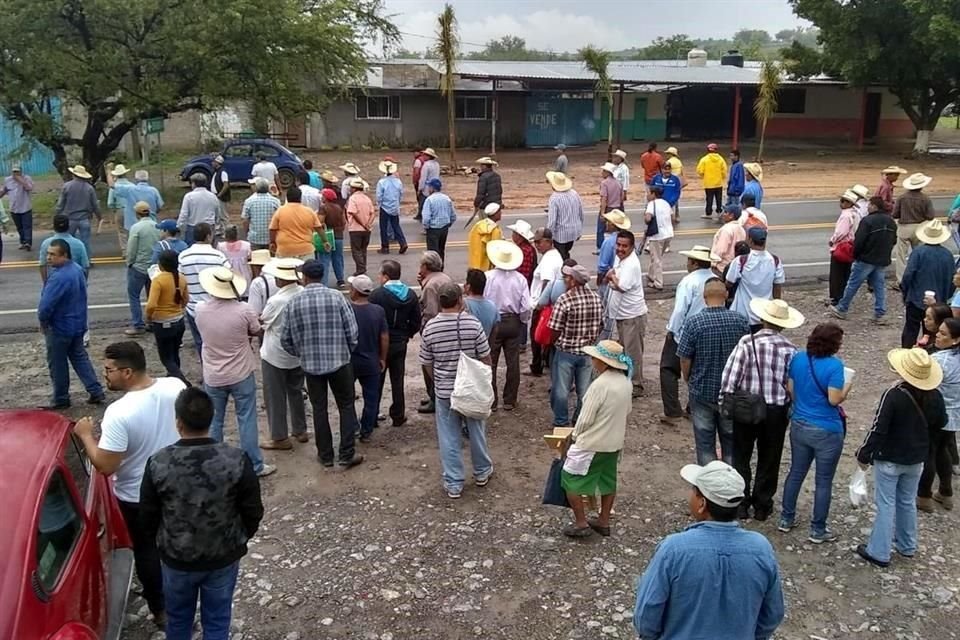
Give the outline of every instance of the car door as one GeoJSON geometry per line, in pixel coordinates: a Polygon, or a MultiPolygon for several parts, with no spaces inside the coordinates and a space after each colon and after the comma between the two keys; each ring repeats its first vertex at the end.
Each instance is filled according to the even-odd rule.
{"type": "Polygon", "coordinates": [[[251,176],[252,167],[256,161],[254,155],[254,145],[250,143],[241,142],[237,143],[228,144],[224,150],[223,154],[225,162],[224,166],[231,182],[246,182],[251,176]]]}
{"type": "Polygon", "coordinates": [[[108,480],[101,474],[95,474],[82,446],[75,436],[71,434],[67,440],[64,452],[64,461],[82,502],[88,521],[93,525],[100,551],[100,561],[105,581],[109,577],[110,559],[113,543],[106,503],[102,498],[103,489],[99,484],[108,484],[108,480]]]}

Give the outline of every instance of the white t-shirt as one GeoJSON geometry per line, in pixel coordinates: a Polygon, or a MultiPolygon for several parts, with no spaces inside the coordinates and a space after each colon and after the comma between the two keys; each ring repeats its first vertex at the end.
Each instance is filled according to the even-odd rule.
{"type": "Polygon", "coordinates": [[[731,262],[726,278],[729,283],[739,283],[733,302],[730,308],[744,316],[752,324],[758,324],[762,321],[750,310],[750,301],[756,298],[765,299],[771,299],[773,295],[773,288],[775,284],[783,284],[785,280],[785,274],[782,262],[767,251],[753,249],[744,261],[741,256],[736,258],[731,262]]]}
{"type": "Polygon", "coordinates": [[[258,162],[251,168],[251,177],[258,177],[266,179],[270,184],[274,184],[278,173],[278,168],[273,162],[267,161],[261,161],[263,162],[258,162]]]}
{"type": "Polygon", "coordinates": [[[301,204],[310,208],[315,212],[319,212],[319,209],[322,203],[322,197],[319,190],[309,185],[300,185],[301,197],[301,204]]]}
{"type": "Polygon", "coordinates": [[[531,299],[535,302],[538,300],[544,288],[543,281],[551,283],[555,280],[561,277],[561,270],[563,266],[563,258],[557,249],[551,249],[543,255],[534,271],[531,286],[531,299]]]}
{"type": "Polygon", "coordinates": [[[107,407],[101,425],[102,434],[98,445],[100,449],[125,455],[113,477],[115,494],[120,501],[139,504],[141,483],[148,458],[161,449],[178,441],[174,406],[177,396],[187,386],[177,378],[156,378],[153,385],[143,390],[129,392],[107,407]]]}
{"type": "Polygon", "coordinates": [[[648,238],[648,240],[665,240],[674,237],[674,233],[672,221],[672,208],[669,203],[661,198],[648,202],[646,209],[646,214],[655,214],[658,227],[658,234],[648,238]]]}
{"type": "Polygon", "coordinates": [[[302,287],[298,285],[288,285],[275,293],[266,303],[260,315],[264,330],[264,334],[260,351],[261,358],[273,366],[280,369],[294,369],[301,366],[300,358],[284,351],[281,345],[282,315],[286,305],[292,298],[302,291],[302,287]]]}
{"type": "Polygon", "coordinates": [[[743,210],[742,214],[738,219],[738,221],[741,226],[745,226],[748,219],[751,216],[761,221],[764,227],[768,227],[768,221],[764,212],[758,208],[754,207],[748,207],[743,210]]]}
{"type": "Polygon", "coordinates": [[[613,269],[619,279],[619,288],[623,290],[622,292],[611,287],[611,296],[609,305],[611,317],[616,320],[632,319],[646,314],[648,310],[645,302],[644,291],[644,280],[640,260],[635,251],[631,251],[626,259],[616,258],[613,269]]]}

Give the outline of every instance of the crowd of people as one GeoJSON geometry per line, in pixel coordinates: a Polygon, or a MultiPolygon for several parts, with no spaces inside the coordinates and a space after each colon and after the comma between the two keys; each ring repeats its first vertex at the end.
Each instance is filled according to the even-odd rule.
{"type": "MultiPolygon", "coordinates": [[[[344,178],[307,166],[281,197],[279,175],[264,158],[255,166],[237,227],[226,209],[231,181],[216,158],[213,178],[194,174],[176,219],[156,220],[164,203],[142,170],[131,184],[122,165],[113,166],[108,206],[116,210],[127,274],[131,339],[152,332],[167,378],[149,378],[145,352],[138,342],[116,342],[106,350],[104,372],[108,388],[126,394],[108,406],[96,440],[92,420],[82,419],[75,428],[94,467],[114,478],[148,605],[171,638],[187,638],[199,590],[205,630],[229,628],[229,600],[246,543],[263,516],[258,479],[277,472],[260,450],[288,450],[310,442],[305,401],[310,403],[317,458],[322,467],[354,468],[365,460],[360,451],[386,419],[398,429],[407,423],[407,346],[419,339],[418,360],[426,392],[416,411],[434,416],[443,490],[451,500],[462,497],[467,481],[461,449],[468,442],[473,487],[483,489],[495,473],[485,417],[458,413],[452,401],[464,355],[490,368],[494,393],[489,413],[514,411],[521,402],[521,375],[549,376],[551,426],[569,429],[558,480],[574,518],[562,531],[569,537],[609,536],[619,464],[635,399],[645,394],[646,294],[663,290],[662,257],[670,250],[686,180],[677,149],[651,146],[640,158],[644,186],[632,193],[626,152],[618,149],[600,168],[595,271],[569,257],[586,224],[583,203],[570,175],[564,146],[545,177],[550,189],[545,226],[535,229],[523,219],[502,226],[502,188],[495,158],[481,158],[465,274],[445,270],[446,238],[458,212],[444,189],[434,149],[418,150],[412,171],[425,244],[416,279],[420,294],[395,260],[384,258],[371,279],[366,257],[375,220],[379,220],[381,255],[409,249],[398,218],[404,189],[396,160],[385,158],[374,190],[351,162],[340,167],[344,178]],[[201,379],[189,381],[181,364],[182,342],[188,328],[201,366],[201,379]],[[229,400],[235,408],[239,450],[223,445],[229,400]],[[628,198],[645,202],[638,234],[624,208],[628,198]],[[258,391],[262,393],[270,439],[261,439],[257,419],[258,391]],[[338,412],[336,450],[327,406],[331,393],[338,412]],[[345,237],[356,269],[349,278],[344,271],[345,237]],[[379,412],[388,378],[391,389],[388,415],[379,412]]],[[[680,473],[692,486],[689,509],[697,524],[660,544],[638,588],[635,626],[642,637],[682,636],[703,620],[735,617],[745,634],[766,638],[784,617],[776,558],[766,538],[737,526],[737,520],[765,520],[779,511],[778,529],[786,534],[796,527],[799,488],[815,462],[815,496],[807,539],[817,545],[838,539],[828,526],[833,483],[846,435],[845,401],[856,373],[841,360],[844,330],[834,322],[816,324],[801,351],[784,332],[804,326],[806,318],[784,300],[784,264],[767,249],[769,225],[761,208],[763,169],[731,152],[729,165],[712,143],[697,164],[707,203],[703,217],[721,222],[711,245],[683,249],[687,273],[678,284],[659,360],[661,422],[674,427],[690,419],[696,463],[680,473]],[[778,505],[779,469],[788,432],[791,460],[778,505]],[[732,554],[722,569],[709,559],[721,553],[732,554]],[[686,382],[688,403],[681,402],[680,381],[686,382]]],[[[952,297],[960,274],[946,243],[953,231],[935,218],[922,173],[905,178],[900,198],[892,190],[903,169],[888,166],[875,196],[858,184],[841,194],[839,219],[830,241],[829,313],[843,321],[864,280],[874,292],[876,320],[885,317],[885,271],[896,254],[897,280],[906,308],[901,347],[886,356],[899,380],[881,396],[871,428],[856,454],[861,467],[874,466],[877,513],[869,542],[856,551],[878,567],[917,552],[917,510],[951,509],[960,409],[960,296],[952,297]]],[[[50,409],[69,408],[69,364],[76,370],[93,405],[107,399],[85,348],[90,218],[101,217],[86,169],[75,166],[58,203],[53,234],[41,246],[43,286],[38,310],[53,387],[50,409]]],[[[17,215],[27,216],[32,182],[17,169],[3,184],[17,215]]],[[[20,217],[21,246],[31,247],[30,222],[20,217]]]]}

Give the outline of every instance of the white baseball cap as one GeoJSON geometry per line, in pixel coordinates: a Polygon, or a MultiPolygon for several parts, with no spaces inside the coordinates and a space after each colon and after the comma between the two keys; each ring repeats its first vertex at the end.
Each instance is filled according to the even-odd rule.
{"type": "Polygon", "coordinates": [[[703,466],[693,464],[685,465],[681,470],[680,474],[683,479],[697,488],[706,499],[719,506],[729,508],[738,507],[744,498],[745,486],[744,480],[734,468],[718,459],[703,466]]]}

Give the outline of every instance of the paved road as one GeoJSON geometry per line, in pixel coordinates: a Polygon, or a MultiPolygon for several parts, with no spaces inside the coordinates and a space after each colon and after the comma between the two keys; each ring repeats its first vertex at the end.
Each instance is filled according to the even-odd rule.
{"type": "MultiPolygon", "coordinates": [[[[788,279],[824,277],[829,269],[826,242],[837,216],[836,200],[768,202],[764,208],[771,226],[769,248],[783,260],[788,279]]],[[[16,250],[15,237],[5,236],[5,262],[0,267],[0,332],[16,332],[36,326],[35,311],[40,283],[36,251],[29,254],[16,250]]],[[[92,322],[120,323],[128,317],[123,264],[118,254],[115,231],[111,228],[93,239],[94,268],[91,273],[89,300],[92,322]]],[[[678,281],[685,272],[685,260],[675,252],[695,244],[709,244],[718,226],[715,222],[701,220],[702,203],[681,207],[681,220],[671,253],[665,256],[665,283],[668,287],[678,281]]],[[[405,256],[397,256],[395,248],[392,257],[401,261],[404,280],[414,283],[421,253],[425,247],[417,222],[407,217],[402,222],[411,248],[405,256]]],[[[466,218],[461,218],[451,230],[447,245],[447,271],[461,278],[466,269],[466,218]]],[[[584,237],[573,246],[572,257],[595,271],[596,259],[593,255],[595,214],[588,213],[584,237]]],[[[503,224],[511,224],[520,217],[536,228],[545,222],[545,212],[539,211],[506,212],[503,224]]],[[[379,245],[379,230],[375,226],[368,263],[371,276],[375,275],[381,256],[375,252],[379,245]]],[[[933,199],[938,212],[943,213],[952,199],[942,197],[933,199]]],[[[635,223],[639,220],[640,208],[627,207],[635,223]]],[[[345,260],[347,272],[352,272],[353,263],[348,250],[345,260]]],[[[34,246],[39,247],[39,237],[34,246]]]]}

